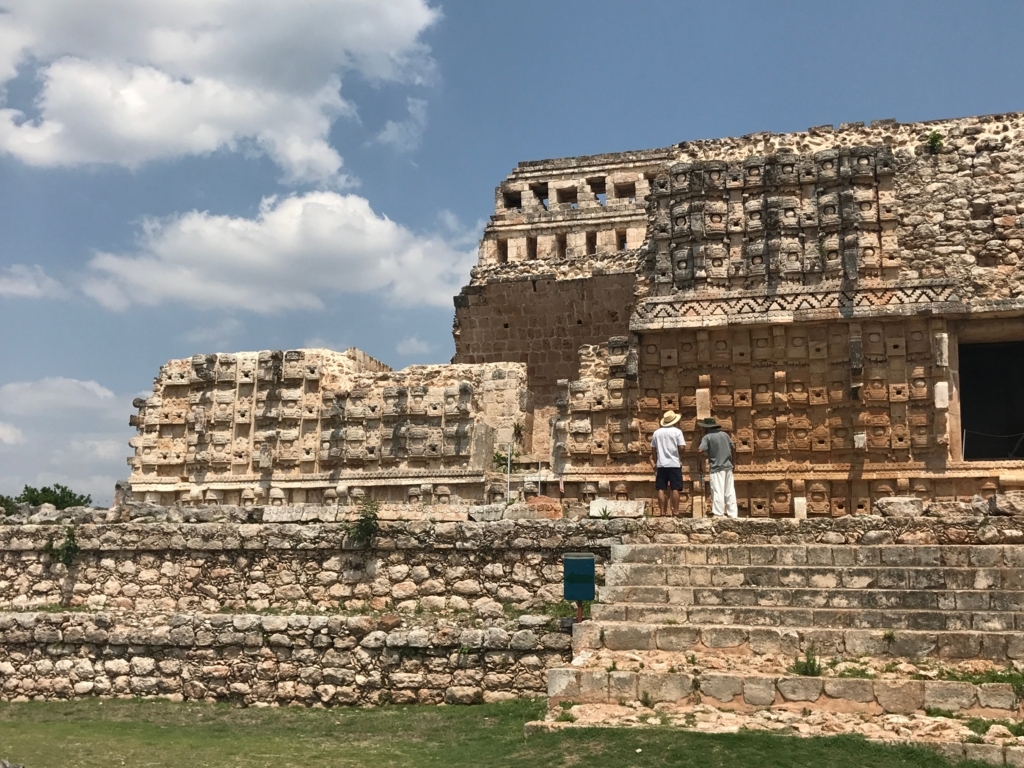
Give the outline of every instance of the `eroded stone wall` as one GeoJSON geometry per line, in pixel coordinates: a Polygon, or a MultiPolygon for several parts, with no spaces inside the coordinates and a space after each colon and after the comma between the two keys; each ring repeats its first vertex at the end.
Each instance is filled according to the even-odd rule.
{"type": "Polygon", "coordinates": [[[569,662],[571,637],[554,629],[551,618],[540,616],[476,626],[469,620],[402,621],[399,617],[345,616],[185,614],[146,616],[100,613],[0,613],[0,697],[10,701],[64,699],[88,696],[162,696],[177,700],[233,701],[240,704],[359,705],[394,703],[466,704],[546,695],[545,670],[569,662]]]}
{"type": "Polygon", "coordinates": [[[166,363],[155,382],[153,397],[135,401],[139,412],[131,421],[138,428],[130,484],[139,499],[161,504],[178,500],[238,504],[331,503],[366,498],[368,487],[395,488],[370,495],[391,500],[436,497],[445,504],[454,497],[482,498],[485,472],[490,468],[494,444],[511,441],[517,424],[522,428],[530,405],[524,366],[513,363],[413,367],[393,372],[355,349],[343,354],[323,349],[196,356],[166,363]]]}

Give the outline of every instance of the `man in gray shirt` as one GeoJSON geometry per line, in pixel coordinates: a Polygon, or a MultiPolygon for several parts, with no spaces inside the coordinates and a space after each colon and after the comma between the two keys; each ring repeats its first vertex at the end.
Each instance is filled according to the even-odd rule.
{"type": "Polygon", "coordinates": [[[714,418],[705,418],[697,422],[706,432],[699,445],[699,450],[707,456],[709,467],[709,478],[711,487],[713,516],[721,516],[738,517],[738,513],[733,474],[735,463],[735,447],[730,437],[721,430],[720,426],[714,418]]]}

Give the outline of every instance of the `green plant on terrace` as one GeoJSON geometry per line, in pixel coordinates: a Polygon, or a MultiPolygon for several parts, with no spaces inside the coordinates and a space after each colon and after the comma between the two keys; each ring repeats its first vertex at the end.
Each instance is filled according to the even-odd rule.
{"type": "Polygon", "coordinates": [[[931,131],[925,138],[925,144],[929,153],[936,156],[941,150],[943,146],[943,136],[937,131],[931,131]]]}
{"type": "Polygon", "coordinates": [[[348,523],[346,529],[347,535],[358,545],[368,545],[374,537],[378,535],[380,527],[378,515],[379,509],[379,501],[364,499],[361,503],[357,519],[348,523]]]}
{"type": "Polygon", "coordinates": [[[816,677],[821,676],[822,670],[822,666],[816,652],[814,644],[812,644],[804,651],[804,658],[795,657],[793,664],[787,669],[790,673],[801,676],[807,676],[816,677]]]}

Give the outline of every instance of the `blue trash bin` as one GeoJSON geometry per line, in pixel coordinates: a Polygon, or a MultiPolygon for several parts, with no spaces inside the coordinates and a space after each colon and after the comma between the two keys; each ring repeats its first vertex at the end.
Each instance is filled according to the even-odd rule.
{"type": "Polygon", "coordinates": [[[563,591],[564,599],[568,601],[591,601],[595,599],[595,556],[591,553],[564,553],[563,558],[563,591]]]}

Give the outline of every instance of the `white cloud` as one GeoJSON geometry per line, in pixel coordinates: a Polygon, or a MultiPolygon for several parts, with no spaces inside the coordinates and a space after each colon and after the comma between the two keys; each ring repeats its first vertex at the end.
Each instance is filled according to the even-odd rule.
{"type": "Polygon", "coordinates": [[[402,339],[396,346],[396,350],[399,355],[404,356],[423,355],[429,353],[433,347],[428,343],[414,336],[402,339]]]}
{"type": "Polygon", "coordinates": [[[342,76],[355,71],[372,80],[421,83],[430,81],[434,66],[419,36],[441,16],[423,0],[298,0],[286,4],[273,0],[97,0],[87,3],[69,3],[64,0],[5,0],[0,20],[0,87],[26,67],[36,67],[40,88],[32,116],[15,109],[0,109],[0,148],[29,164],[43,166],[113,163],[133,169],[150,160],[253,147],[267,154],[283,169],[286,181],[342,185],[348,181],[340,171],[343,160],[327,141],[332,123],[342,116],[354,116],[355,108],[341,97],[342,76]]]}
{"type": "Polygon", "coordinates": [[[132,453],[127,442],[134,432],[128,425],[132,395],[116,395],[98,382],[64,378],[46,378],[35,381],[8,383],[0,387],[0,409],[6,420],[0,423],[0,494],[18,494],[24,485],[40,486],[62,483],[81,493],[92,494],[94,503],[107,504],[112,499],[114,481],[130,474],[125,459],[132,453]]]}
{"type": "Polygon", "coordinates": [[[53,298],[62,296],[64,292],[63,287],[55,280],[47,275],[41,266],[37,265],[31,266],[17,264],[0,268],[0,296],[9,297],[34,298],[53,298]]]}
{"type": "Polygon", "coordinates": [[[13,382],[0,386],[0,413],[16,416],[52,415],[63,418],[68,412],[79,412],[89,410],[109,413],[118,404],[113,392],[94,381],[85,381],[61,377],[49,377],[37,381],[29,382],[13,382]]]}
{"type": "Polygon", "coordinates": [[[86,279],[82,290],[106,307],[121,310],[135,303],[152,305],[178,301],[200,308],[241,309],[262,313],[301,309],[322,309],[330,299],[348,293],[378,291],[394,304],[449,306],[475,259],[471,251],[459,251],[440,236],[419,236],[374,211],[364,198],[332,192],[314,192],[302,195],[264,199],[255,219],[236,218],[195,211],[164,220],[148,219],[137,252],[129,254],[98,253],[90,262],[91,276],[86,279]]]}
{"type": "Polygon", "coordinates": [[[226,348],[231,340],[235,338],[244,327],[242,323],[235,318],[227,317],[212,325],[205,327],[198,327],[185,334],[185,339],[191,343],[221,348],[226,348]]]}
{"type": "Polygon", "coordinates": [[[4,422],[0,422],[0,444],[9,445],[14,445],[24,442],[24,435],[21,430],[14,426],[4,422]]]}
{"type": "Polygon", "coordinates": [[[390,145],[400,152],[410,152],[418,148],[427,122],[427,104],[425,100],[409,97],[407,101],[408,118],[401,121],[387,121],[384,127],[374,139],[378,143],[390,145]]]}

